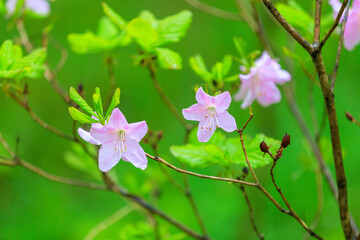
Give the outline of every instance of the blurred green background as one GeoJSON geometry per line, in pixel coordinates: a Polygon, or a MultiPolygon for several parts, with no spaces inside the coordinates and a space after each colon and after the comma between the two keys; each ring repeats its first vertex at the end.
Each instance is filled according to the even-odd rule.
{"type": "MultiPolygon", "coordinates": [[[[90,190],[48,181],[21,167],[10,168],[1,166],[0,171],[0,239],[82,239],[97,224],[126,204],[123,199],[112,193],[90,190]]],[[[210,66],[222,58],[224,54],[236,54],[232,40],[233,36],[239,36],[247,42],[249,52],[256,49],[263,50],[255,35],[245,23],[226,20],[207,15],[189,6],[185,1],[147,0],[107,0],[108,4],[127,20],[134,18],[142,9],[148,9],[160,18],[188,9],[194,13],[193,22],[186,37],[179,43],[169,46],[183,56],[183,70],[158,70],[159,82],[180,111],[194,103],[194,85],[203,83],[189,68],[188,59],[199,52],[210,66]]],[[[286,103],[282,102],[264,109],[255,102],[252,107],[255,117],[247,129],[248,134],[262,133],[280,140],[286,130],[291,136],[292,142],[275,170],[278,183],[296,211],[310,225],[316,213],[317,199],[315,175],[310,163],[314,160],[307,154],[303,136],[286,103]]],[[[147,70],[139,66],[134,66],[132,57],[136,52],[134,45],[116,50],[117,61],[115,70],[117,86],[121,87],[121,101],[120,108],[130,122],[146,120],[150,129],[164,131],[164,137],[160,145],[160,156],[172,163],[179,165],[169,152],[169,146],[180,145],[185,134],[181,126],[171,114],[159,97],[153,86],[147,70]]],[[[14,148],[16,136],[20,138],[19,153],[20,157],[54,174],[80,179],[93,180],[90,176],[71,168],[63,159],[73,144],[61,139],[37,125],[22,108],[1,92],[0,97],[0,132],[14,148]]],[[[247,205],[241,192],[227,183],[189,177],[192,193],[212,239],[257,239],[250,224],[247,205]]],[[[347,174],[350,210],[355,220],[360,223],[359,159],[360,129],[345,119],[344,112],[348,111],[358,117],[360,113],[359,46],[353,52],[343,51],[335,94],[347,174]]],[[[141,194],[155,205],[193,229],[200,231],[186,198],[166,181],[156,185],[151,179],[160,178],[157,163],[149,160],[149,166],[144,172],[122,161],[113,170],[119,175],[119,182],[135,193],[141,194]],[[153,191],[142,193],[141,188],[150,181],[152,190],[159,190],[159,200],[153,191]]],[[[51,33],[48,54],[50,65],[55,66],[59,60],[60,55],[53,43],[69,48],[66,37],[70,33],[81,33],[88,29],[95,31],[98,21],[103,16],[101,1],[69,0],[51,2],[52,16],[56,16],[56,25],[51,33]]],[[[94,87],[99,86],[105,94],[109,85],[105,61],[102,54],[78,55],[69,50],[69,57],[58,77],[59,83],[67,89],[80,83],[84,85],[87,100],[91,99],[94,87]]],[[[249,188],[248,193],[253,205],[257,226],[267,239],[303,239],[306,232],[294,219],[281,213],[258,190],[249,188]]],[[[30,97],[29,102],[35,113],[55,127],[71,135],[72,120],[67,111],[67,107],[45,79],[29,80],[30,97]]],[[[324,181],[324,207],[316,232],[326,239],[343,239],[337,205],[324,181]]],[[[276,52],[282,64],[287,69],[281,47],[295,45],[286,33],[274,22],[260,3],[256,3],[270,38],[276,46],[276,52]]],[[[293,80],[296,84],[296,98],[309,126],[311,126],[308,98],[309,81],[296,64],[293,80]]],[[[136,210],[98,235],[97,239],[118,239],[120,230],[126,225],[146,221],[146,217],[136,210]]],[[[34,44],[39,44],[42,30],[49,20],[36,20],[26,19],[25,25],[34,44]]],[[[332,37],[323,51],[328,72],[332,70],[335,58],[338,36],[332,37]]],[[[264,186],[281,202],[270,180],[269,166],[256,170],[264,186]]],[[[8,22],[0,18],[0,41],[17,38],[16,28],[8,28],[8,22]]],[[[240,127],[248,118],[248,110],[240,110],[240,103],[233,102],[229,111],[234,115],[240,127]]],[[[321,90],[315,86],[314,92],[316,111],[320,122],[323,109],[321,90]]],[[[221,1],[210,0],[205,2],[230,11],[237,11],[232,0],[221,1]]],[[[217,176],[220,168],[212,167],[193,171],[217,176]]],[[[311,11],[315,1],[300,1],[303,6],[311,11]]],[[[305,52],[296,45],[296,52],[305,58],[305,52]]],[[[328,163],[334,175],[332,158],[328,157],[328,163]]],[[[324,12],[330,12],[330,7],[324,1],[324,12]]],[[[182,176],[172,171],[173,176],[180,181],[182,176]]],[[[307,64],[309,71],[314,73],[313,65],[307,64]]],[[[238,73],[238,66],[233,66],[233,73],[238,73]]],[[[326,126],[324,136],[330,137],[326,126]]],[[[151,149],[143,144],[145,150],[151,153],[151,149]]],[[[171,227],[170,231],[176,233],[176,229],[171,227]]],[[[329,144],[326,152],[332,151],[329,144]]],[[[237,136],[235,132],[227,135],[237,136]]]]}

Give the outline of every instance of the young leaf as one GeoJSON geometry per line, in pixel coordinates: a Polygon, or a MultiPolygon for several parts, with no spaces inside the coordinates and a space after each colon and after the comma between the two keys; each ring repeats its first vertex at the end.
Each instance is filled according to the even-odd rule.
{"type": "Polygon", "coordinates": [[[116,45],[122,46],[127,44],[128,43],[122,41],[124,40],[120,38],[106,39],[102,37],[96,36],[94,33],[90,32],[85,32],[87,33],[79,34],[74,34],[76,33],[69,34],[67,38],[71,48],[75,53],[80,54],[96,53],[99,52],[113,49],[116,45]]]}
{"type": "Polygon", "coordinates": [[[3,70],[7,70],[11,63],[12,63],[13,57],[13,47],[14,45],[12,41],[10,40],[5,40],[1,46],[0,51],[0,69],[3,70]]]}
{"type": "Polygon", "coordinates": [[[221,62],[217,62],[212,68],[212,74],[217,81],[220,82],[222,81],[223,77],[223,64],[221,62]]]}
{"type": "Polygon", "coordinates": [[[158,21],[155,17],[151,12],[147,10],[143,10],[139,15],[138,19],[139,18],[141,18],[149,22],[154,29],[156,30],[158,27],[158,21]]]}
{"type": "Polygon", "coordinates": [[[114,108],[119,104],[120,104],[120,88],[117,88],[114,93],[112,100],[108,109],[106,113],[105,119],[107,119],[110,115],[114,108]]]}
{"type": "Polygon", "coordinates": [[[182,60],[181,56],[177,53],[169,49],[165,48],[156,48],[155,51],[157,55],[158,62],[160,66],[161,67],[165,69],[177,69],[177,70],[182,68],[182,60]]]}
{"type": "Polygon", "coordinates": [[[97,88],[96,87],[95,92],[93,95],[93,103],[95,111],[100,118],[101,119],[103,115],[103,110],[101,97],[100,90],[101,89],[97,88]]]}
{"type": "Polygon", "coordinates": [[[166,43],[172,42],[176,42],[180,41],[181,38],[184,37],[191,23],[192,19],[192,14],[189,10],[185,10],[173,15],[165,18],[159,21],[158,27],[159,39],[159,45],[162,45],[166,43]]]}
{"type": "Polygon", "coordinates": [[[312,31],[314,27],[314,23],[311,16],[297,3],[293,0],[289,0],[288,4],[282,3],[278,3],[276,6],[278,10],[289,23],[293,26],[299,27],[303,29],[308,32],[312,32],[312,31]]]}
{"type": "Polygon", "coordinates": [[[132,37],[143,49],[147,51],[151,51],[155,45],[158,39],[158,34],[156,31],[149,22],[143,19],[139,18],[135,18],[129,23],[127,27],[127,31],[128,35],[132,37]]]}
{"type": "Polygon", "coordinates": [[[92,118],[85,114],[81,112],[77,109],[73,107],[69,107],[68,109],[71,116],[75,121],[77,121],[82,124],[87,124],[98,123],[99,121],[92,118]]]}
{"type": "Polygon", "coordinates": [[[102,4],[103,10],[106,15],[113,23],[119,27],[119,29],[124,30],[126,28],[127,22],[118,14],[112,9],[104,2],[102,4]]]}
{"type": "Polygon", "coordinates": [[[221,164],[224,157],[224,152],[216,146],[212,144],[202,145],[195,145],[187,144],[189,145],[178,146],[174,146],[170,147],[170,152],[180,161],[192,167],[197,167],[202,168],[210,165],[221,164]]]}
{"type": "Polygon", "coordinates": [[[46,58],[46,52],[45,48],[41,48],[33,50],[29,55],[28,55],[22,58],[18,58],[20,53],[16,53],[18,59],[14,59],[14,61],[11,67],[11,70],[15,70],[27,68],[30,68],[30,70],[26,76],[32,78],[37,78],[43,75],[45,69],[43,65],[44,62],[46,58]]]}
{"type": "Polygon", "coordinates": [[[224,77],[228,74],[231,69],[233,57],[230,55],[225,55],[223,58],[222,63],[223,67],[222,72],[222,76],[224,77]]]}
{"type": "Polygon", "coordinates": [[[119,32],[117,28],[115,26],[109,19],[108,17],[102,17],[99,22],[97,32],[97,36],[107,39],[113,38],[119,34],[119,32]]]}
{"type": "Polygon", "coordinates": [[[70,98],[76,103],[86,112],[91,115],[97,116],[96,115],[96,114],[93,110],[86,102],[77,92],[73,87],[71,87],[69,92],[70,94],[70,98]]]}
{"type": "Polygon", "coordinates": [[[190,66],[197,75],[201,77],[204,81],[209,82],[214,78],[212,74],[207,70],[206,66],[202,57],[198,54],[193,57],[190,58],[189,61],[190,66]]]}

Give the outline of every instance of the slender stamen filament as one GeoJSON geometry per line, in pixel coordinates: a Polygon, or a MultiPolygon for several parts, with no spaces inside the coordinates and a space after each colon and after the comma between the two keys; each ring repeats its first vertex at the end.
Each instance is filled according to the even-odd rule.
{"type": "Polygon", "coordinates": [[[125,140],[125,130],[120,130],[117,135],[116,141],[112,144],[115,146],[115,151],[119,151],[118,150],[122,153],[126,151],[127,149],[126,143],[125,140]]]}
{"type": "Polygon", "coordinates": [[[218,117],[216,112],[216,108],[214,107],[210,107],[209,106],[208,111],[205,117],[205,123],[203,127],[200,128],[202,129],[206,128],[205,129],[210,131],[213,130],[218,127],[219,123],[218,121],[218,117]]]}

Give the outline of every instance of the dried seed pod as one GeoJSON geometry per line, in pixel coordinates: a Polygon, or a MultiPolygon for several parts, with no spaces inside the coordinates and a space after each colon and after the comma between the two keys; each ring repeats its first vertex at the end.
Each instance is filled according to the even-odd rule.
{"type": "Polygon", "coordinates": [[[283,137],[281,144],[282,147],[285,148],[290,145],[290,135],[289,135],[286,133],[283,137]]]}
{"type": "Polygon", "coordinates": [[[352,122],[355,122],[355,119],[354,118],[350,113],[346,112],[345,115],[348,120],[352,122]]]}
{"type": "Polygon", "coordinates": [[[268,146],[263,140],[260,144],[260,148],[263,153],[267,153],[270,147],[268,147],[268,146]]]}
{"type": "Polygon", "coordinates": [[[250,170],[246,167],[245,166],[242,170],[243,174],[247,175],[249,171],[250,170]]]}

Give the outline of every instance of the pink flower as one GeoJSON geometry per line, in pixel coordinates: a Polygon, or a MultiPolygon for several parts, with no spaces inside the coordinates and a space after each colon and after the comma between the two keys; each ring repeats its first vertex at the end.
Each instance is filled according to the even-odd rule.
{"type": "MultiPolygon", "coordinates": [[[[243,100],[241,107],[245,108],[252,104],[252,102],[256,99],[261,105],[265,107],[271,104],[278,103],[281,99],[281,93],[275,84],[282,84],[291,80],[291,75],[286,71],[281,69],[280,64],[275,60],[271,59],[270,55],[265,51],[264,51],[260,58],[257,59],[254,66],[250,68],[250,72],[246,75],[240,74],[239,76],[242,83],[239,92],[233,97],[237,100],[243,100]]],[[[246,70],[244,66],[242,66],[239,68],[243,71],[246,70]]]]}
{"type": "MultiPolygon", "coordinates": [[[[50,12],[50,6],[47,0],[25,0],[24,4],[25,8],[39,15],[43,15],[45,16],[49,14],[50,12]]],[[[9,15],[13,14],[16,8],[16,6],[18,2],[18,0],[7,0],[6,4],[6,8],[9,15]]]]}
{"type": "MultiPolygon", "coordinates": [[[[360,0],[354,0],[352,6],[349,10],[347,21],[345,25],[344,38],[344,47],[350,51],[360,42],[360,0]]],[[[334,14],[335,19],[341,7],[341,3],[337,0],[329,0],[329,4],[332,6],[334,14]]],[[[345,11],[344,12],[341,20],[342,22],[343,18],[345,11]]]]}
{"type": "Polygon", "coordinates": [[[146,135],[148,128],[145,121],[129,124],[122,113],[117,107],[112,112],[109,121],[104,125],[97,123],[92,124],[90,132],[88,132],[79,127],[78,132],[80,137],[91,144],[101,145],[98,162],[100,171],[107,172],[119,162],[121,158],[125,161],[132,163],[134,166],[143,170],[147,167],[147,159],[144,151],[138,142],[146,135]]]}
{"type": "Polygon", "coordinates": [[[211,137],[215,131],[218,126],[228,132],[231,132],[237,129],[237,126],[235,120],[226,110],[228,109],[231,102],[231,97],[228,91],[214,97],[213,97],[205,93],[202,88],[199,88],[196,94],[197,103],[186,109],[183,109],[184,118],[188,120],[199,121],[199,126],[197,134],[199,142],[207,142],[211,137]]]}

